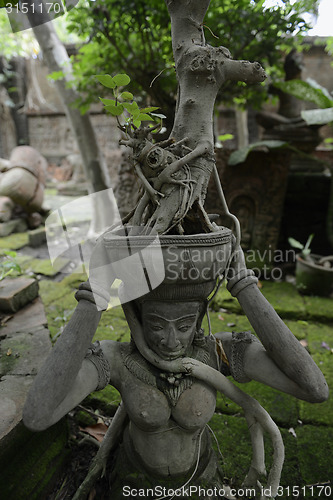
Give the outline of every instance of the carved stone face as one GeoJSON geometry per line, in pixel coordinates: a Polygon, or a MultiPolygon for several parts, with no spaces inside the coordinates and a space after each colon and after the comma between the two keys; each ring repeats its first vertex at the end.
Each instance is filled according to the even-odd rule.
{"type": "Polygon", "coordinates": [[[150,348],[163,359],[168,360],[172,360],[187,354],[194,338],[199,312],[199,302],[158,302],[150,301],[144,303],[142,311],[144,335],[147,343],[150,348]]]}

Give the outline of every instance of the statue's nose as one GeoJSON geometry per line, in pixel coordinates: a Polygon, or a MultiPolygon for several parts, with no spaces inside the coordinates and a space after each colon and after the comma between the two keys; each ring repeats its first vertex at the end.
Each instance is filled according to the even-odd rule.
{"type": "Polygon", "coordinates": [[[172,325],[170,325],[167,331],[167,333],[165,337],[161,343],[166,347],[169,349],[173,349],[177,348],[180,344],[180,341],[177,339],[176,330],[172,325]]]}

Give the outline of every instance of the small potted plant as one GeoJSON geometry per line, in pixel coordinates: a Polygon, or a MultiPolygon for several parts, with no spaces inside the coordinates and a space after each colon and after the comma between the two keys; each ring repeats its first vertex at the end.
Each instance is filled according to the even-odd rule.
{"type": "Polygon", "coordinates": [[[296,286],[300,293],[307,295],[329,296],[332,291],[333,281],[333,255],[324,257],[316,254],[311,253],[310,245],[314,236],[312,233],[308,239],[305,245],[301,243],[293,238],[288,238],[289,245],[301,251],[296,256],[296,286]]]}

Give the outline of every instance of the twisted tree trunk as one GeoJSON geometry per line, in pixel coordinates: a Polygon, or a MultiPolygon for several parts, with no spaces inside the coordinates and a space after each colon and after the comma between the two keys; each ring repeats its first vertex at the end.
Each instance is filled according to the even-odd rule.
{"type": "Polygon", "coordinates": [[[154,227],[158,233],[164,233],[175,227],[178,232],[188,232],[183,220],[191,213],[198,216],[201,220],[203,230],[209,231],[214,229],[203,208],[209,179],[215,164],[213,126],[213,110],[218,91],[227,80],[251,83],[261,82],[267,77],[260,64],[232,59],[229,50],[224,47],[213,47],[205,43],[203,20],[211,0],[165,0],[167,5],[171,20],[173,51],[178,82],[178,100],[173,128],[167,150],[174,155],[159,163],[160,168],[156,176],[157,159],[152,166],[152,150],[138,145],[132,141],[135,155],[142,167],[143,174],[148,162],[150,170],[146,168],[147,176],[151,173],[151,168],[155,168],[155,178],[149,177],[153,190],[146,184],[146,192],[134,219],[136,224],[144,223],[154,227]],[[145,216],[146,207],[148,207],[149,217],[145,216]]]}

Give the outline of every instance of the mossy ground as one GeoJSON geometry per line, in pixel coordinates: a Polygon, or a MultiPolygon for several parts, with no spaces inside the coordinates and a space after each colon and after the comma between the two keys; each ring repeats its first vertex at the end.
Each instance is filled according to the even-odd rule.
{"type": "MultiPolygon", "coordinates": [[[[320,404],[311,404],[300,401],[256,382],[247,384],[237,384],[246,392],[257,399],[267,410],[280,428],[285,443],[286,457],[281,482],[283,486],[303,486],[307,484],[323,484],[333,477],[332,441],[333,433],[332,419],[333,411],[332,399],[320,404]]],[[[291,283],[261,282],[261,290],[298,339],[306,343],[309,351],[325,375],[329,385],[333,386],[333,303],[331,298],[307,297],[301,296],[291,283]]],[[[216,412],[210,424],[215,434],[222,452],[224,473],[231,485],[240,485],[249,467],[251,450],[249,433],[241,409],[225,397],[218,394],[216,412]]],[[[53,280],[54,274],[44,272],[44,278],[40,282],[40,294],[45,306],[51,336],[55,341],[76,307],[75,291],[86,276],[70,275],[58,282],[53,280]]],[[[212,332],[252,330],[251,325],[243,314],[237,301],[222,287],[211,305],[210,319],[212,332]]],[[[95,340],[109,339],[121,341],[129,341],[129,330],[121,308],[117,306],[103,314],[95,336],[95,340]]],[[[120,398],[119,392],[109,386],[103,390],[94,393],[81,404],[84,406],[102,411],[109,415],[113,415],[120,398]]],[[[22,257],[20,264],[25,271],[41,274],[39,264],[28,257],[22,257]]],[[[6,237],[0,247],[13,249],[12,241],[6,237]]],[[[266,446],[268,465],[272,455],[271,445],[268,439],[266,446]]],[[[45,261],[42,265],[44,270],[50,269],[45,261]]],[[[206,319],[203,326],[208,333],[208,324],[206,319]]],[[[308,494],[303,498],[312,498],[308,494]]]]}

